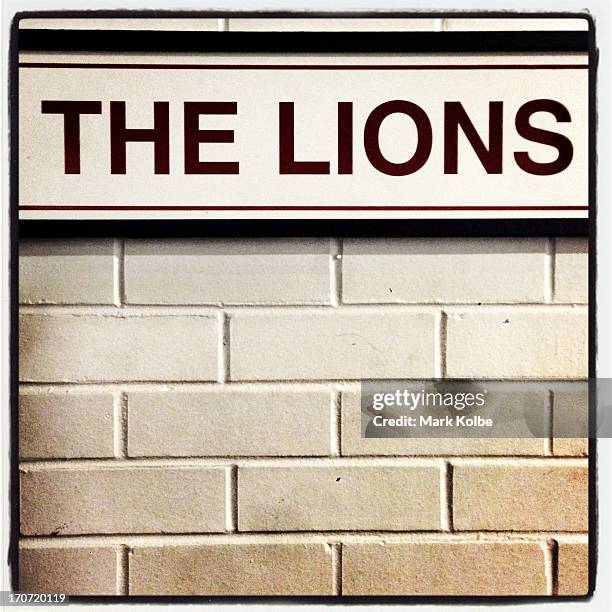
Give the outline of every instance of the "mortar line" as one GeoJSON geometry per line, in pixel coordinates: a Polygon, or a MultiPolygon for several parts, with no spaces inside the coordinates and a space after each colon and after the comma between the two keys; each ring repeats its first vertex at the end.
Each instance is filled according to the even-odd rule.
{"type": "Polygon", "coordinates": [[[229,316],[224,312],[220,312],[218,320],[218,373],[217,382],[222,384],[228,382],[230,377],[230,327],[229,316]]]}
{"type": "Polygon", "coordinates": [[[20,393],[33,394],[46,394],[51,389],[60,389],[82,393],[101,391],[111,392],[121,388],[132,390],[145,389],[151,389],[161,391],[195,391],[212,388],[225,389],[230,386],[254,390],[268,390],[276,391],[280,389],[287,391],[306,390],[334,390],[338,384],[345,385],[354,389],[359,385],[359,381],[310,381],[306,380],[300,381],[287,380],[283,381],[228,381],[227,386],[220,387],[218,382],[214,380],[207,381],[114,381],[56,382],[20,382],[20,393]]]}
{"type": "Polygon", "coordinates": [[[446,378],[447,374],[447,327],[448,317],[445,311],[443,309],[439,314],[435,331],[436,339],[436,351],[437,353],[435,363],[435,378],[446,378]]]}
{"type": "Polygon", "coordinates": [[[556,297],[556,269],[557,257],[556,238],[550,238],[550,289],[551,303],[555,301],[556,297]]]}
{"type": "Polygon", "coordinates": [[[128,418],[127,411],[127,394],[121,391],[113,396],[113,437],[114,457],[117,459],[125,459],[129,456],[127,451],[128,447],[127,422],[128,418]]]}
{"type": "Polygon", "coordinates": [[[331,393],[331,412],[330,417],[331,421],[330,425],[331,445],[331,456],[342,456],[341,431],[341,415],[342,393],[339,389],[331,393]]]}
{"type": "Polygon", "coordinates": [[[125,596],[129,595],[129,562],[130,548],[128,545],[122,544],[117,551],[117,582],[116,589],[118,595],[125,596]]]}
{"type": "Polygon", "coordinates": [[[115,239],[113,242],[113,304],[118,307],[123,307],[126,301],[125,298],[125,240],[121,239],[115,239]]]}
{"type": "MultiPolygon", "coordinates": [[[[80,316],[87,315],[110,316],[192,316],[211,317],[222,309],[230,314],[234,312],[269,315],[278,313],[313,314],[332,311],[334,307],[329,304],[297,303],[288,304],[260,303],[229,304],[221,303],[181,304],[123,304],[121,310],[114,304],[26,304],[20,305],[20,314],[40,316],[58,314],[80,316]]],[[[435,314],[440,312],[440,308],[444,308],[446,312],[456,310],[462,313],[498,313],[500,309],[506,310],[512,309],[517,313],[536,311],[578,312],[587,311],[589,305],[581,303],[509,302],[494,302],[483,304],[471,302],[425,302],[421,303],[401,302],[346,303],[340,302],[336,308],[346,313],[355,312],[366,314],[375,314],[383,307],[391,311],[422,314],[435,314]]]]}
{"type": "Polygon", "coordinates": [[[334,239],[331,239],[330,258],[330,300],[332,307],[336,308],[342,304],[342,267],[343,243],[341,238],[334,239]]]}
{"type": "Polygon", "coordinates": [[[218,18],[217,21],[217,27],[218,31],[222,32],[226,32],[229,31],[229,18],[218,18]]]}
{"type": "Polygon", "coordinates": [[[552,390],[548,390],[548,402],[547,409],[548,407],[547,417],[548,417],[546,426],[547,428],[547,436],[544,440],[544,456],[554,456],[554,393],[552,390]]]}
{"type": "Polygon", "coordinates": [[[229,467],[226,485],[226,530],[231,533],[238,531],[238,468],[236,464],[229,467]]]}
{"type": "MultiPolygon", "coordinates": [[[[214,380],[165,380],[153,381],[149,380],[97,381],[20,381],[20,391],[30,393],[46,393],[49,388],[56,389],[63,389],[81,392],[107,391],[111,392],[119,387],[134,390],[141,388],[150,388],[162,391],[194,390],[205,389],[212,387],[219,387],[219,383],[214,380]]],[[[234,380],[228,381],[228,386],[264,390],[275,390],[280,388],[293,391],[297,388],[326,390],[341,385],[345,388],[358,390],[361,379],[271,379],[267,380],[234,380]]],[[[494,382],[547,382],[552,385],[585,384],[587,379],[549,379],[544,381],[540,378],[536,379],[514,379],[485,378],[474,380],[483,384],[494,382]]],[[[433,377],[419,377],[405,380],[418,382],[431,381],[433,377]]]]}
{"type": "Polygon", "coordinates": [[[453,532],[453,488],[453,465],[443,459],[440,463],[440,495],[441,529],[446,532],[453,532]]]}
{"type": "Polygon", "coordinates": [[[558,581],[558,543],[555,539],[551,538],[544,543],[544,548],[545,568],[547,584],[547,594],[550,596],[556,596],[559,594],[558,581]]]}
{"type": "Polygon", "coordinates": [[[119,407],[120,411],[119,416],[119,424],[120,428],[119,431],[120,435],[119,446],[119,459],[127,459],[128,457],[128,394],[122,391],[119,395],[119,407]]]}
{"type": "Polygon", "coordinates": [[[20,537],[20,543],[24,548],[69,547],[105,544],[111,546],[124,545],[130,547],[140,544],[152,544],[161,543],[171,545],[200,542],[241,542],[284,541],[337,543],[360,542],[376,542],[382,539],[388,542],[494,542],[513,543],[520,542],[539,543],[546,557],[547,540],[558,542],[588,544],[588,532],[490,531],[456,531],[451,533],[439,531],[352,531],[345,530],[331,531],[313,531],[220,532],[198,532],[157,534],[143,533],[91,534],[65,534],[57,536],[39,535],[20,537]]]}
{"type": "Polygon", "coordinates": [[[341,542],[330,544],[331,548],[332,562],[332,591],[336,596],[342,595],[342,579],[343,575],[342,570],[342,562],[343,546],[341,542]]]}
{"type": "MultiPolygon", "coordinates": [[[[157,457],[137,458],[57,459],[25,460],[20,463],[21,471],[58,470],[88,470],[130,468],[136,469],[141,468],[216,468],[234,465],[241,467],[255,466],[260,467],[327,467],[354,466],[359,467],[390,466],[422,467],[439,468],[441,459],[437,456],[343,456],[339,457],[321,456],[298,457],[292,456],[275,457],[263,456],[220,456],[210,457],[201,456],[197,457],[157,457]]],[[[518,456],[512,457],[505,455],[482,457],[444,457],[443,460],[454,465],[480,466],[537,467],[588,467],[588,457],[570,457],[518,456]]]]}
{"type": "Polygon", "coordinates": [[[554,283],[554,268],[555,264],[554,243],[554,238],[547,238],[546,241],[544,268],[544,303],[549,304],[553,303],[554,295],[553,285],[554,283]]]}

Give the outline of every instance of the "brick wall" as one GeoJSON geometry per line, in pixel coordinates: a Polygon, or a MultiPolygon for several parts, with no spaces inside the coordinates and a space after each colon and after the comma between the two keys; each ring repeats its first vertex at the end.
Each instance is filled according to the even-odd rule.
{"type": "MultiPolygon", "coordinates": [[[[574,239],[455,239],[161,240],[35,240],[20,243],[20,418],[21,492],[20,586],[23,591],[62,591],[74,594],[325,595],[573,595],[587,593],[588,463],[585,439],[362,439],[360,430],[359,379],[458,377],[583,379],[587,374],[587,240],[574,239]]],[[[179,25],[194,30],[360,30],[585,29],[579,20],[354,19],[322,20],[187,19],[179,25]]],[[[550,404],[554,418],[585,410],[579,399],[556,394],[550,404]]],[[[92,27],[92,23],[57,20],[50,27],[92,27]]],[[[179,22],[161,19],[148,27],[173,30],[179,22]]],[[[49,27],[50,21],[26,20],[20,27],[49,27]]],[[[95,27],[115,28],[118,22],[97,19],[95,27]]],[[[143,27],[137,22],[122,20],[118,27],[143,27]]]]}
{"type": "MultiPolygon", "coordinates": [[[[20,246],[20,318],[21,589],[78,593],[125,594],[580,594],[587,592],[587,464],[585,440],[425,440],[360,438],[359,378],[484,377],[583,379],[587,374],[587,242],[580,239],[454,239],[100,240],[23,240],[20,246]]],[[[553,415],[576,409],[576,402],[559,395],[553,415]]]]}

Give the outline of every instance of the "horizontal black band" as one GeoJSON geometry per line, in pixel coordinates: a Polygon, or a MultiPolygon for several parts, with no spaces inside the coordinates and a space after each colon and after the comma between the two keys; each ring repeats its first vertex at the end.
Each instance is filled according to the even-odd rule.
{"type": "Polygon", "coordinates": [[[328,236],[409,237],[419,236],[430,237],[446,237],[551,236],[589,236],[589,223],[587,219],[454,219],[336,220],[186,220],[160,219],[159,220],[23,220],[19,222],[19,238],[85,238],[108,237],[146,238],[247,237],[315,237],[328,236]]]}
{"type": "Polygon", "coordinates": [[[565,52],[588,51],[588,31],[471,32],[229,32],[90,30],[19,29],[19,50],[24,51],[147,52],[268,53],[436,53],[536,52],[565,52]]]}

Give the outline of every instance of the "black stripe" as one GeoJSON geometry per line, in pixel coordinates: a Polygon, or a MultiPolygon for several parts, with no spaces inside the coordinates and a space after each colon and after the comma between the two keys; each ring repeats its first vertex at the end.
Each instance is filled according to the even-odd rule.
{"type": "Polygon", "coordinates": [[[588,31],[473,32],[227,32],[92,30],[46,30],[21,29],[19,33],[19,47],[21,51],[149,52],[266,53],[442,53],[456,52],[572,52],[588,50],[588,31]]]}
{"type": "Polygon", "coordinates": [[[113,220],[20,220],[19,225],[20,238],[76,238],[114,237],[137,238],[257,237],[370,236],[425,236],[446,237],[469,236],[588,236],[588,219],[381,219],[355,220],[348,219],[326,220],[217,220],[145,219],[133,220],[117,219],[113,220]]]}

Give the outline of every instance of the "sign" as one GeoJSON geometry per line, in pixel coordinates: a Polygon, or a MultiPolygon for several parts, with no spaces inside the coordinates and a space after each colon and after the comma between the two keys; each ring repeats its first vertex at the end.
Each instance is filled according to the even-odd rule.
{"type": "Polygon", "coordinates": [[[22,51],[19,58],[19,218],[23,220],[177,219],[586,219],[589,207],[589,61],[587,53],[421,53],[263,54],[209,53],[111,53],[22,51]]]}

